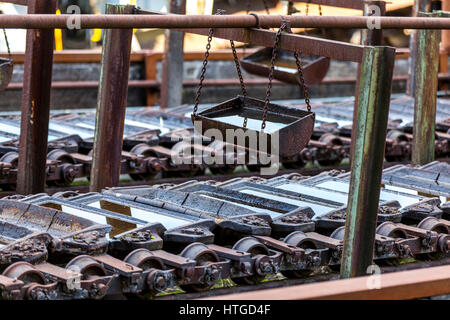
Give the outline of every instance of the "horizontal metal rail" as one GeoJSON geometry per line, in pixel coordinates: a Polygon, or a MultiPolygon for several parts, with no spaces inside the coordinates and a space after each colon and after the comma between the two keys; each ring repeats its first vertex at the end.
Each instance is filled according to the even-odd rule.
{"type": "Polygon", "coordinates": [[[166,29],[179,28],[272,28],[280,26],[282,19],[289,20],[292,27],[357,29],[368,29],[373,27],[373,22],[377,20],[381,29],[450,29],[450,19],[444,18],[398,17],[372,17],[360,16],[356,17],[338,16],[295,16],[279,15],[275,16],[263,15],[226,15],[216,16],[194,15],[150,15],[143,11],[144,15],[61,15],[43,14],[21,15],[0,15],[0,28],[41,29],[52,29],[57,28],[68,29],[78,22],[81,29],[101,28],[106,29],[149,28],[162,28],[166,29]]]}
{"type": "Polygon", "coordinates": [[[376,280],[380,287],[371,289],[369,284],[375,284],[373,276],[368,276],[349,279],[330,281],[323,283],[308,284],[261,291],[213,297],[208,299],[229,300],[274,300],[272,299],[295,300],[313,299],[340,300],[354,299],[363,300],[369,299],[388,300],[413,299],[417,298],[428,297],[450,293],[450,265],[399,272],[388,274],[383,274],[376,280]]]}

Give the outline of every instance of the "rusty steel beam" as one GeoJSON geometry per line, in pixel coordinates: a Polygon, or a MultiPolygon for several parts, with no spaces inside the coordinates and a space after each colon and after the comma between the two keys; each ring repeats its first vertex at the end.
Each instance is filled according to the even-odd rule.
{"type": "MultiPolygon", "coordinates": [[[[435,136],[436,109],[438,82],[439,62],[440,54],[439,49],[441,37],[441,30],[418,30],[417,38],[417,42],[414,48],[413,56],[415,57],[414,72],[414,117],[412,155],[412,163],[418,165],[422,165],[434,161],[435,151],[435,144],[429,141],[434,141],[435,136]]],[[[430,17],[436,14],[431,12],[430,17]]]]}
{"type": "Polygon", "coordinates": [[[358,10],[363,10],[364,1],[362,0],[290,0],[290,2],[300,2],[314,4],[330,6],[337,7],[353,9],[358,10]]]}
{"type": "MultiPolygon", "coordinates": [[[[263,28],[274,28],[280,26],[282,19],[289,20],[293,28],[330,28],[353,29],[367,29],[374,18],[362,16],[318,16],[258,15],[258,19],[252,15],[225,15],[217,16],[195,15],[149,15],[147,11],[138,10],[143,14],[135,16],[107,15],[78,15],[81,29],[89,29],[98,28],[109,29],[150,28],[180,29],[185,28],[255,28],[259,26],[263,28]]],[[[35,15],[0,15],[0,28],[17,29],[52,29],[56,28],[67,29],[67,21],[75,17],[71,15],[47,15],[37,14],[35,15]]],[[[429,19],[417,17],[379,17],[380,28],[385,29],[450,29],[450,18],[435,18],[429,19]]]]}
{"type": "Polygon", "coordinates": [[[389,108],[392,81],[395,58],[395,48],[387,47],[364,47],[363,60],[359,68],[359,78],[356,95],[354,115],[354,123],[352,133],[352,156],[350,188],[348,202],[343,254],[341,268],[341,277],[345,278],[365,275],[368,267],[372,264],[380,189],[381,183],[389,108]]]}
{"type": "MultiPolygon", "coordinates": [[[[52,75],[54,40],[54,33],[52,29],[40,30],[42,29],[27,30],[26,51],[24,65],[24,70],[20,142],[17,184],[17,192],[24,195],[35,193],[43,192],[45,187],[46,175],[45,169],[46,167],[47,145],[50,105],[50,99],[52,75]]],[[[56,0],[34,0],[28,2],[28,14],[48,14],[56,12],[56,0]]]]}
{"type": "Polygon", "coordinates": [[[450,293],[450,265],[442,266],[383,274],[376,276],[368,276],[351,279],[336,280],[317,283],[300,285],[235,294],[204,298],[206,300],[271,300],[275,299],[284,300],[388,300],[414,299],[428,297],[446,294],[450,293]]]}
{"type": "MultiPolygon", "coordinates": [[[[127,98],[131,48],[132,34],[132,29],[118,30],[108,29],[105,33],[103,42],[102,63],[100,83],[97,108],[93,160],[91,174],[90,191],[100,191],[106,187],[117,186],[119,182],[122,156],[123,135],[127,98]]],[[[106,5],[106,14],[133,14],[135,11],[135,7],[131,5],[106,5]]]]}
{"type": "MultiPolygon", "coordinates": [[[[283,50],[296,51],[308,54],[328,57],[334,59],[347,61],[360,62],[362,57],[363,46],[338,41],[322,39],[314,37],[292,34],[282,34],[279,46],[283,50]]],[[[276,31],[257,29],[219,28],[214,30],[214,37],[248,43],[252,45],[272,46],[275,41],[276,31]]],[[[182,29],[186,32],[204,35],[208,34],[208,29],[182,29]]]]}
{"type": "MultiPolygon", "coordinates": [[[[166,108],[178,106],[182,104],[183,78],[183,71],[184,54],[183,50],[184,42],[184,33],[173,30],[166,30],[165,39],[165,52],[163,61],[162,80],[161,85],[160,104],[161,108],[166,108]]],[[[186,8],[186,0],[170,0],[170,12],[177,14],[185,14],[186,8]]]]}

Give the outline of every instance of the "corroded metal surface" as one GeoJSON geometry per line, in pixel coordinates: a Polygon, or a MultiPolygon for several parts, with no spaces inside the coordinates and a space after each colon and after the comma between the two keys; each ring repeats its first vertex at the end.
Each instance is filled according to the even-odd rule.
{"type": "MultiPolygon", "coordinates": [[[[132,29],[118,30],[114,30],[108,29],[105,34],[103,45],[102,67],[101,76],[101,84],[99,88],[95,136],[93,154],[93,160],[91,172],[91,191],[97,191],[103,188],[117,185],[119,181],[120,173],[123,132],[128,90],[128,83],[130,60],[132,33],[132,29]]],[[[121,6],[107,5],[106,10],[106,14],[133,14],[135,10],[135,6],[121,6]]]]}
{"type": "MultiPolygon", "coordinates": [[[[27,194],[43,192],[45,184],[45,170],[50,104],[50,97],[53,59],[54,33],[52,29],[36,29],[27,31],[26,51],[22,99],[22,110],[20,143],[21,147],[19,153],[20,154],[18,166],[19,170],[17,178],[17,191],[22,194],[27,194]]],[[[39,1],[35,0],[28,3],[28,14],[54,13],[56,10],[56,0],[39,1]]]]}
{"type": "Polygon", "coordinates": [[[379,192],[384,154],[393,69],[395,58],[395,49],[387,47],[366,48],[363,62],[360,66],[360,75],[357,99],[355,105],[353,130],[351,175],[344,244],[343,263],[341,270],[341,277],[351,277],[363,275],[372,262],[379,197],[379,192]]]}

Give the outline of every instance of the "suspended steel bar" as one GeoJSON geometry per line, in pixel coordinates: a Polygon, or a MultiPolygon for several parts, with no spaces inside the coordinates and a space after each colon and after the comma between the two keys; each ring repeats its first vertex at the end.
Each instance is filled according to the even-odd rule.
{"type": "Polygon", "coordinates": [[[380,189],[385,146],[393,70],[395,59],[395,47],[365,47],[362,62],[359,69],[359,78],[354,115],[355,129],[352,133],[352,150],[351,177],[347,211],[344,245],[341,268],[341,277],[346,278],[365,275],[368,267],[372,264],[380,189]]]}
{"type": "MultiPolygon", "coordinates": [[[[127,99],[132,33],[132,29],[120,30],[107,29],[105,34],[103,44],[102,63],[97,108],[94,146],[93,161],[91,172],[91,178],[90,191],[99,191],[107,187],[117,186],[119,182],[122,157],[123,135],[127,99]]],[[[106,14],[134,14],[135,7],[131,5],[113,5],[107,4],[106,9],[106,14]]]]}
{"type": "MultiPolygon", "coordinates": [[[[143,10],[138,11],[144,15],[75,15],[79,20],[81,29],[91,29],[95,28],[112,29],[147,28],[162,28],[166,29],[177,28],[250,28],[254,27],[269,28],[280,27],[282,19],[289,20],[293,28],[330,28],[353,29],[363,29],[370,28],[374,18],[362,16],[353,17],[341,16],[313,16],[261,15],[257,18],[253,15],[227,15],[215,16],[193,15],[149,15],[143,10]]],[[[34,15],[0,15],[0,28],[31,29],[52,29],[57,28],[68,29],[67,22],[74,20],[74,15],[32,14],[34,15]]],[[[434,18],[430,19],[417,17],[377,17],[381,29],[450,29],[450,18],[434,18]]]]}
{"type": "MultiPolygon", "coordinates": [[[[45,30],[40,29],[27,31],[22,100],[22,104],[20,142],[17,185],[17,193],[26,195],[44,191],[46,176],[47,143],[50,107],[54,41],[54,31],[48,28],[45,30]]],[[[31,0],[27,2],[28,4],[28,13],[32,14],[53,13],[56,11],[56,0],[31,0]]]]}

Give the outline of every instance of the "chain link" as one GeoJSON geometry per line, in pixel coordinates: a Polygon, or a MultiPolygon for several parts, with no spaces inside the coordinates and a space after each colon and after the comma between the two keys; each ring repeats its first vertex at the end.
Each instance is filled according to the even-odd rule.
{"type": "Polygon", "coordinates": [[[199,84],[197,90],[194,107],[193,114],[196,115],[198,110],[199,100],[200,102],[201,93],[203,85],[203,82],[205,78],[206,68],[208,63],[209,53],[209,52],[211,48],[211,43],[213,35],[214,30],[212,27],[209,31],[208,37],[208,41],[206,46],[206,50],[201,73],[199,84]]]}
{"type": "Polygon", "coordinates": [[[308,112],[311,112],[311,108],[308,90],[304,80],[303,70],[301,65],[301,61],[298,52],[295,51],[294,54],[299,75],[300,81],[300,85],[303,91],[303,93],[308,112]]]}
{"type": "Polygon", "coordinates": [[[281,35],[284,29],[286,29],[287,25],[285,21],[283,20],[281,25],[276,35],[275,42],[272,53],[271,64],[271,68],[269,74],[269,81],[268,86],[266,91],[266,95],[264,109],[262,119],[262,123],[261,128],[262,132],[265,129],[266,125],[267,116],[271,93],[272,83],[275,66],[275,62],[277,57],[279,43],[281,38],[281,35]]]}
{"type": "Polygon", "coordinates": [[[247,97],[247,93],[240,66],[239,59],[237,55],[237,54],[233,39],[232,41],[231,39],[230,42],[233,54],[237,72],[240,82],[240,84],[243,96],[247,97]]]}
{"type": "Polygon", "coordinates": [[[10,47],[7,35],[6,30],[7,29],[3,28],[3,32],[5,40],[5,42],[6,44],[9,57],[11,60],[12,55],[11,54],[10,47]]]}

